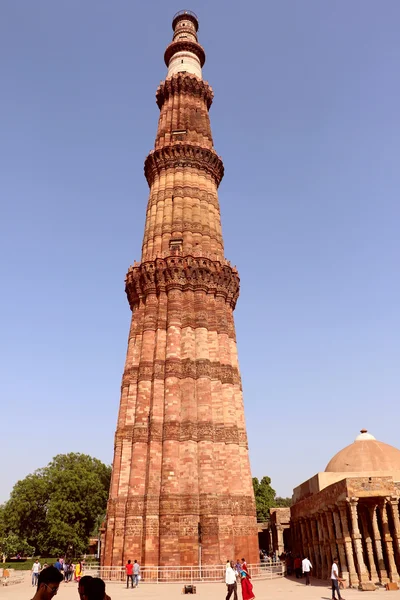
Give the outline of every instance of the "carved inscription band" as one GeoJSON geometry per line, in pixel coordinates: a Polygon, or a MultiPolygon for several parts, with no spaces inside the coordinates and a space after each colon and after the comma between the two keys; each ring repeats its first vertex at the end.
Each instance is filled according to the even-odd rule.
{"type": "Polygon", "coordinates": [[[138,367],[131,367],[125,370],[122,381],[123,386],[139,381],[163,380],[167,377],[188,378],[196,379],[205,377],[225,383],[240,385],[241,381],[238,369],[230,365],[222,365],[218,362],[212,362],[206,359],[191,360],[191,359],[169,359],[165,360],[156,360],[153,362],[141,362],[138,367]]]}
{"type": "Polygon", "coordinates": [[[126,425],[118,428],[115,437],[116,446],[124,441],[131,443],[156,441],[161,442],[171,440],[180,442],[191,441],[199,442],[208,441],[239,445],[247,448],[248,444],[246,430],[238,427],[236,425],[228,426],[211,422],[183,421],[184,422],[173,421],[164,423],[151,422],[150,425],[144,424],[126,425]]]}
{"type": "Polygon", "coordinates": [[[140,495],[128,498],[124,498],[110,499],[108,503],[108,514],[118,517],[124,515],[141,516],[145,514],[176,515],[188,514],[213,515],[226,515],[255,516],[255,506],[253,498],[249,496],[240,495],[236,496],[232,495],[219,495],[203,494],[179,495],[169,494],[157,496],[148,495],[146,496],[140,495]]]}

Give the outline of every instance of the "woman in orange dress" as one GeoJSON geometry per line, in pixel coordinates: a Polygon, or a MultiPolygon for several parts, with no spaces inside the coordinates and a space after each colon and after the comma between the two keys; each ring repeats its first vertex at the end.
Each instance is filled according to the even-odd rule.
{"type": "Polygon", "coordinates": [[[241,582],[242,596],[243,600],[253,600],[255,597],[252,584],[250,580],[251,578],[247,566],[246,562],[244,558],[242,558],[241,577],[241,582]]]}

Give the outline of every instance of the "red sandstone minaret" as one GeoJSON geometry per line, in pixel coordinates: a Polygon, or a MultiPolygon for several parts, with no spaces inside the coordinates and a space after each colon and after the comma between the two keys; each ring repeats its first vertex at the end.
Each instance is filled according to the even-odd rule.
{"type": "Polygon", "coordinates": [[[233,314],[239,291],[239,273],[225,260],[217,190],[224,173],[222,160],[215,152],[208,113],[213,97],[212,89],[201,77],[206,54],[197,41],[198,19],[192,12],[182,11],[173,18],[173,41],[166,49],[165,60],[169,72],[155,93],[160,115],[154,149],[145,160],[145,174],[150,188],[141,260],[128,269],[126,289],[132,315],[116,435],[112,478],[102,553],[102,565],[123,565],[128,558],[137,559],[144,565],[171,565],[224,564],[227,558],[245,557],[249,563],[258,561],[257,530],[233,314]]]}

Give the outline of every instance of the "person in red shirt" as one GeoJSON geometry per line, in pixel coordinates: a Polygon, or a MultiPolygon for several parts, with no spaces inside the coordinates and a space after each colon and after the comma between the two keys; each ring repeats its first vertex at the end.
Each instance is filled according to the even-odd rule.
{"type": "Polygon", "coordinates": [[[301,578],[302,576],[302,563],[300,555],[297,555],[294,561],[294,571],[295,569],[296,578],[301,578]]]}
{"type": "Polygon", "coordinates": [[[131,560],[128,560],[128,561],[125,567],[126,571],[127,581],[127,588],[129,588],[129,579],[131,582],[131,586],[133,589],[133,564],[131,564],[131,560]]]}

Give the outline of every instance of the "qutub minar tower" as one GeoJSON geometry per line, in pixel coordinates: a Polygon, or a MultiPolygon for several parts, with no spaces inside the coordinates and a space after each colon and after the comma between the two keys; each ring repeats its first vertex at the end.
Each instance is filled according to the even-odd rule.
{"type": "Polygon", "coordinates": [[[258,538],[233,313],[239,293],[239,273],[225,260],[217,190],[224,173],[223,162],[214,149],[208,112],[213,98],[212,88],[201,77],[206,54],[197,41],[198,19],[192,12],[182,11],[173,18],[173,40],[164,53],[168,74],[155,93],[160,114],[154,150],[147,157],[144,170],[150,190],[142,249],[142,260],[129,268],[126,279],[126,290],[132,314],[116,435],[112,477],[102,549],[102,565],[124,565],[127,559],[136,559],[143,565],[218,565],[243,556],[250,563],[258,561],[258,538]]]}

